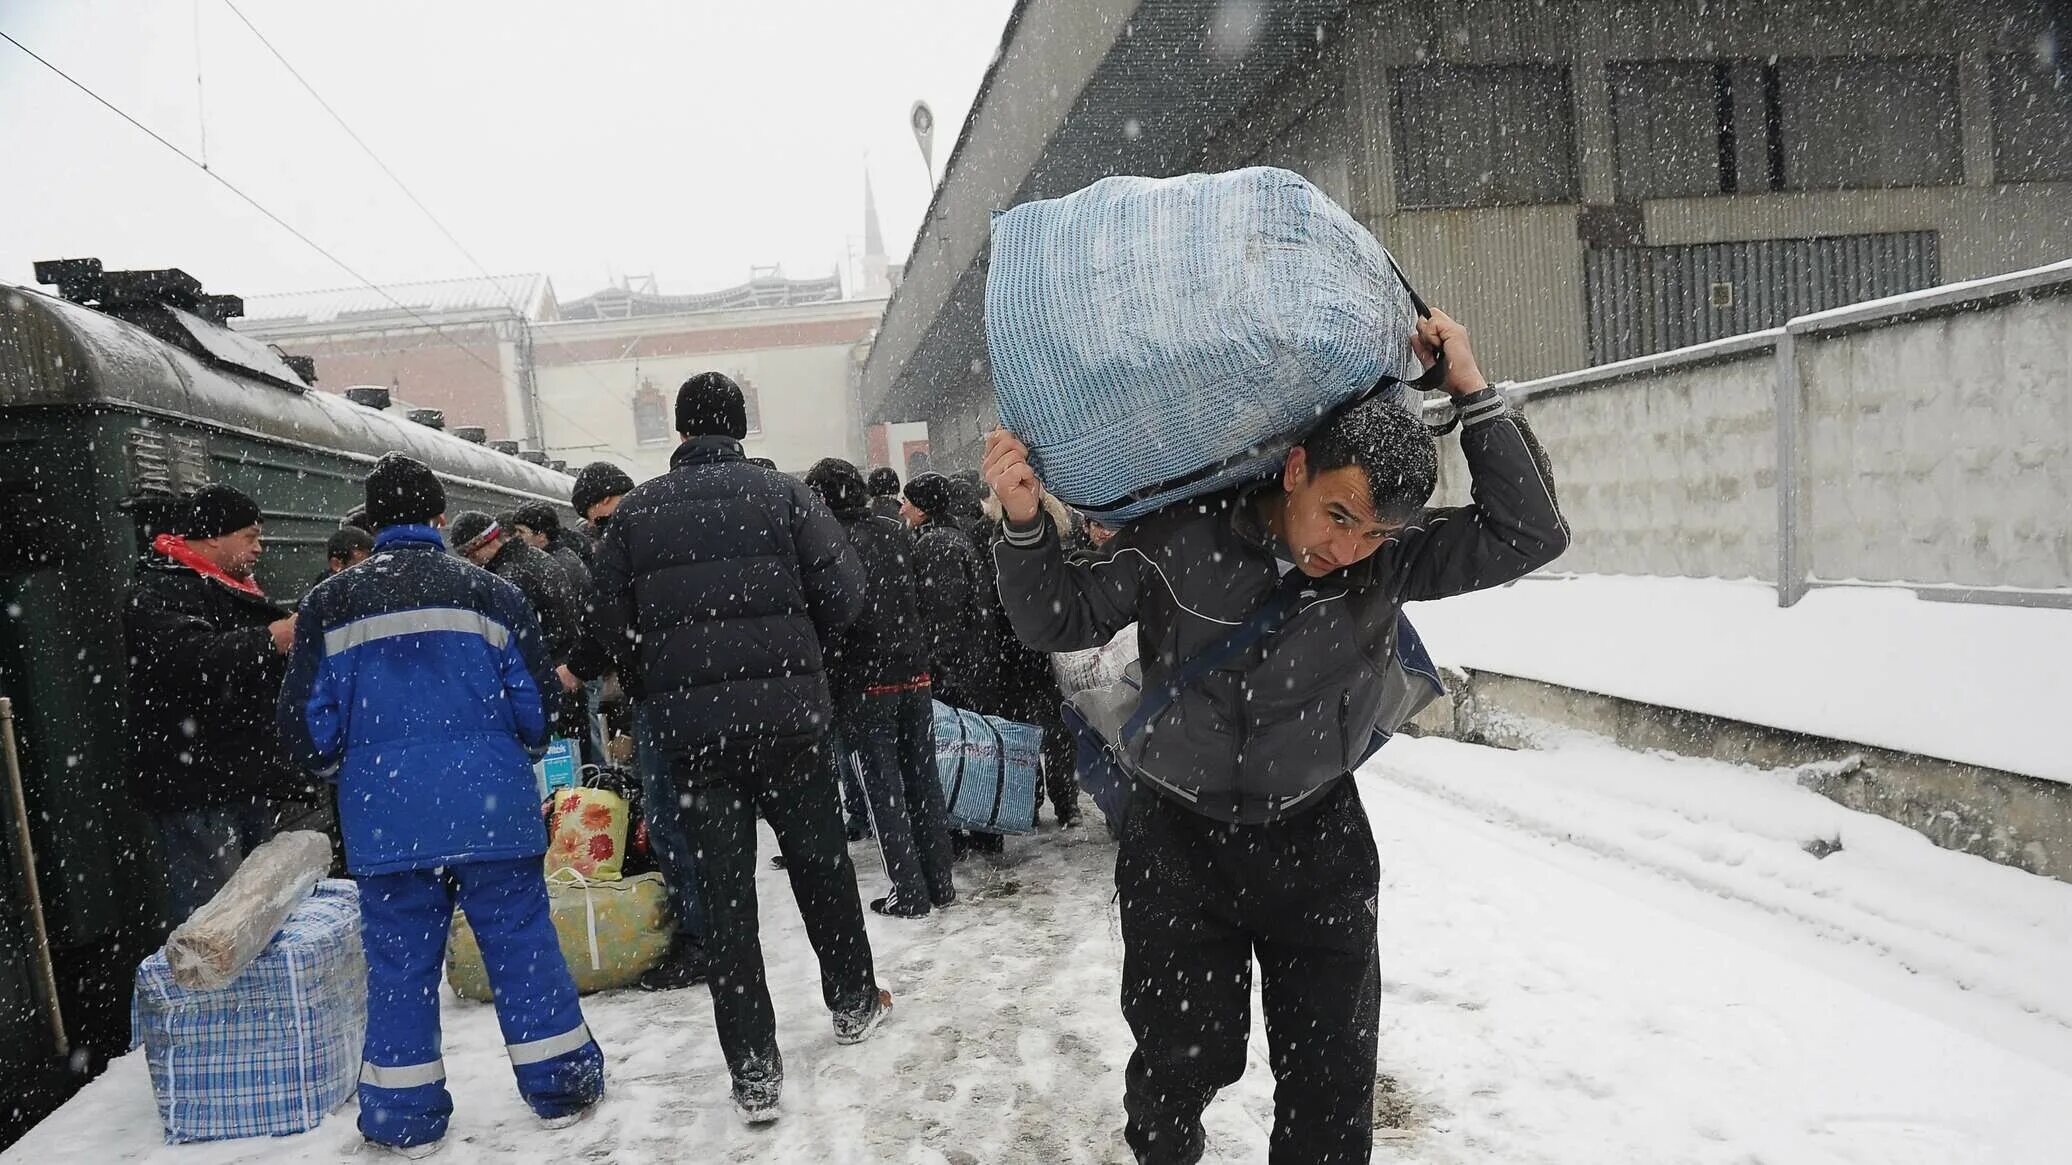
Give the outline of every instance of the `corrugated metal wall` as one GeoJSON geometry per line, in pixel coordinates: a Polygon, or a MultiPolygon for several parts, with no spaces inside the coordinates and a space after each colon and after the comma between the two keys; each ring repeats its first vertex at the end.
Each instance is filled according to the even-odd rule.
{"type": "Polygon", "coordinates": [[[1757,240],[1715,244],[1590,249],[1584,255],[1590,362],[1601,364],[1777,326],[1794,316],[1931,286],[1940,281],[1939,239],[1934,230],[1805,239],[1757,240]]]}

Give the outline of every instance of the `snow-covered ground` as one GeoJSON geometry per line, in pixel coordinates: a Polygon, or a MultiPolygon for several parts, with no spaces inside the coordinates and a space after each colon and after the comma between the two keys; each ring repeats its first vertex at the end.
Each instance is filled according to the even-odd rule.
{"type": "Polygon", "coordinates": [[[2072,782],[2072,751],[2064,747],[2060,725],[2072,681],[2072,611],[1927,601],[1904,589],[1863,586],[1815,588],[1791,608],[1778,608],[1774,587],[1756,581],[1582,575],[1574,578],[1530,578],[1509,586],[1408,608],[1436,661],[1784,729],[2072,782]]]}
{"type": "MultiPolygon", "coordinates": [[[[1777,775],[1708,761],[1641,755],[1579,737],[1520,754],[1432,739],[1393,742],[1361,778],[1382,855],[1382,1109],[1405,1126],[1378,1144],[1383,1162],[1691,1162],[2036,1163],[2072,1160],[2072,887],[1940,849],[1895,824],[1841,809],[1777,775]],[[1822,859],[1802,847],[1817,840],[1842,846],[1822,859]]],[[[1130,1044],[1115,1003],[1120,950],[1111,886],[1112,849],[1099,832],[1045,834],[1010,844],[1008,867],[967,873],[965,903],[927,922],[871,921],[882,978],[899,998],[894,1017],[869,1044],[837,1048],[818,1003],[814,968],[781,876],[765,871],[760,889],[788,1076],[785,1117],[769,1130],[745,1130],[732,1115],[704,991],[591,997],[586,1010],[611,1059],[611,1096],[594,1119],[570,1131],[540,1132],[514,1096],[489,1008],[448,999],[447,1058],[459,1106],[444,1161],[1122,1162],[1120,1075],[1130,1044]]],[[[344,1160],[356,1144],[350,1107],[300,1138],[163,1147],[141,1056],[130,1055],[6,1155],[25,1163],[147,1161],[186,1164],[344,1160]]],[[[1250,1071],[1209,1110],[1212,1161],[1260,1162],[1271,1117],[1271,1085],[1256,1022],[1250,1071]]],[[[866,849],[857,850],[867,888],[881,881],[866,849]]]]}

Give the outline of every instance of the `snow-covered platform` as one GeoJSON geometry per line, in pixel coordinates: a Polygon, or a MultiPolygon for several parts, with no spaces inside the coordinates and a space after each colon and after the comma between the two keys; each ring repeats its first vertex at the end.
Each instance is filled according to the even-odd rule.
{"type": "MultiPolygon", "coordinates": [[[[1361,777],[1381,854],[1382,1072],[1393,1081],[1383,1106],[1406,1126],[1377,1145],[1378,1162],[1857,1162],[1882,1164],[2060,1162],[2072,1140],[2072,887],[1941,849],[1896,824],[1843,809],[1776,774],[1705,761],[1636,754],[1584,739],[1525,754],[1408,738],[1391,744],[1361,777]],[[1815,840],[1842,847],[1820,859],[1803,847],[1815,840]]],[[[446,1053],[459,1107],[444,1160],[456,1162],[1121,1162],[1121,1069],[1131,1045],[1116,1002],[1119,959],[1109,846],[1098,832],[1045,834],[1009,843],[1009,867],[965,874],[967,901],[928,922],[871,921],[882,977],[900,999],[893,1019],[866,1045],[837,1048],[819,1005],[814,967],[782,876],[765,870],[759,888],[788,1075],[785,1118],[766,1130],[744,1129],[732,1115],[704,991],[593,996],[585,1007],[611,1062],[610,1098],[593,1120],[569,1130],[541,1132],[515,1097],[490,1009],[448,999],[446,1053]]],[[[358,1161],[350,1107],[299,1138],[164,1147],[140,1056],[129,1056],[14,1148],[9,1163],[358,1161]]],[[[1212,1161],[1263,1161],[1272,1090],[1257,1027],[1250,1071],[1209,1110],[1212,1161]]],[[[857,849],[867,890],[882,881],[866,848],[857,849]]]]}
{"type": "Polygon", "coordinates": [[[2064,747],[2062,722],[2072,691],[2072,610],[1927,601],[1902,588],[1826,587],[1813,590],[1791,608],[1779,608],[1772,586],[1758,582],[1614,576],[1531,578],[1503,588],[1408,608],[1437,661],[1738,721],[2063,782],[2072,782],[2072,750],[2064,747]]]}

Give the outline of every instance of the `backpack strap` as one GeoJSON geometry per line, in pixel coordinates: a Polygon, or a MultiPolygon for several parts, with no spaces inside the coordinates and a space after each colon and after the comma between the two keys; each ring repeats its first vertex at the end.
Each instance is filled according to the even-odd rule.
{"type": "Polygon", "coordinates": [[[1139,734],[1171,705],[1185,689],[1200,681],[1240,653],[1279,629],[1294,612],[1295,605],[1306,588],[1306,580],[1299,569],[1291,569],[1269,596],[1265,604],[1243,624],[1178,667],[1164,684],[1155,689],[1147,689],[1135,712],[1121,728],[1121,741],[1126,742],[1139,734]]]}

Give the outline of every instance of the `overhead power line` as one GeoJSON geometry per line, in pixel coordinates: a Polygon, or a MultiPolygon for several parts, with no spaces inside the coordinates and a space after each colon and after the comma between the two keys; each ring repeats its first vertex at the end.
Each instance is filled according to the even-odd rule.
{"type": "MultiPolygon", "coordinates": [[[[245,14],[230,0],[223,0],[224,4],[339,127],[473,268],[495,287],[497,279],[361,136],[245,14]]],[[[577,362],[573,366],[580,368],[598,387],[631,409],[632,399],[604,382],[595,371],[577,362]]],[[[545,339],[565,353],[574,354],[558,339],[548,334],[545,339]]],[[[538,400],[540,407],[550,409],[565,418],[566,414],[538,400]]],[[[516,302],[505,304],[517,314],[524,315],[516,302]]]]}
{"type": "MultiPolygon", "coordinates": [[[[272,211],[223,176],[33,50],[1,29],[0,37],[39,64],[207,176],[361,284],[380,295],[398,309],[500,379],[504,372],[415,311],[339,257],[272,211]]],[[[552,409],[569,422],[572,428],[600,442],[602,447],[632,462],[632,456],[558,409],[552,409]]]]}

